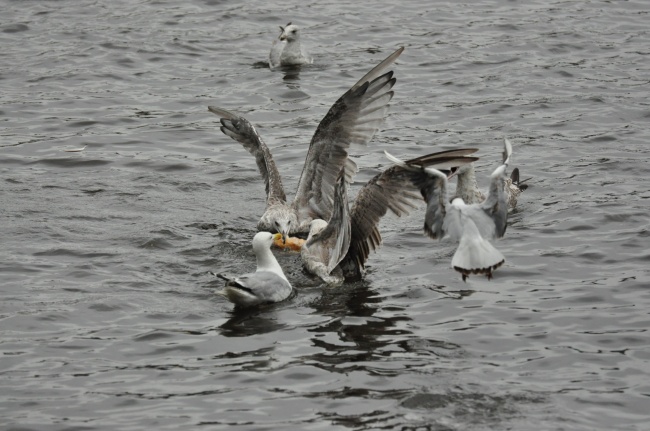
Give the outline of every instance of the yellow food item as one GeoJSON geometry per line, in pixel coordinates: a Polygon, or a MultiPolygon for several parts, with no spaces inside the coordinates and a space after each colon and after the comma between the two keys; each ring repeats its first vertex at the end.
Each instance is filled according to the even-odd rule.
{"type": "Polygon", "coordinates": [[[300,251],[302,246],[305,242],[305,240],[297,237],[287,237],[285,242],[283,244],[281,237],[279,238],[274,238],[274,246],[281,249],[285,250],[300,251]]]}

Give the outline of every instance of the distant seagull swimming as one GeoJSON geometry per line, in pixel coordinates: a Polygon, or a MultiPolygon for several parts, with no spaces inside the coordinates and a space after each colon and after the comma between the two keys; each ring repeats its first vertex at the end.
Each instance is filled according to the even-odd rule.
{"type": "Polygon", "coordinates": [[[417,174],[413,176],[414,184],[419,188],[427,204],[424,227],[425,233],[433,239],[440,239],[447,237],[455,241],[459,241],[459,245],[452,259],[451,266],[461,274],[464,282],[469,274],[485,274],[490,280],[493,271],[503,264],[505,260],[504,256],[490,243],[489,239],[500,238],[505,234],[508,212],[508,198],[505,190],[506,176],[505,172],[509,162],[512,149],[510,142],[505,138],[504,145],[503,163],[491,174],[491,182],[487,198],[481,203],[466,204],[462,198],[455,197],[449,204],[447,197],[447,175],[433,168],[415,168],[410,162],[403,162],[387,153],[387,158],[417,174]]]}
{"type": "MultiPolygon", "coordinates": [[[[459,168],[456,174],[457,182],[455,196],[462,199],[467,204],[481,203],[485,200],[485,196],[479,188],[477,184],[475,173],[474,164],[469,164],[459,168]]],[[[506,179],[505,186],[505,191],[509,209],[515,209],[518,198],[522,191],[528,187],[522,183],[528,180],[520,181],[519,168],[514,168],[510,177],[506,179]]]]}
{"type": "Polygon", "coordinates": [[[281,32],[279,36],[273,43],[269,56],[269,64],[271,69],[277,68],[283,66],[293,66],[312,63],[313,59],[305,50],[301,45],[300,40],[300,28],[290,22],[284,27],[280,26],[281,32]]]}
{"type": "MultiPolygon", "coordinates": [[[[378,227],[380,220],[389,210],[398,216],[406,215],[422,199],[413,183],[411,169],[400,166],[393,166],[376,175],[361,188],[351,209],[349,209],[346,180],[347,176],[344,171],[339,175],[334,196],[334,207],[331,217],[327,222],[319,219],[312,220],[309,236],[301,251],[303,262],[307,271],[318,276],[329,284],[339,284],[346,280],[357,280],[363,277],[365,270],[365,264],[371,250],[376,250],[380,245],[382,240],[378,227]]],[[[477,149],[461,149],[435,153],[409,160],[409,166],[427,167],[434,166],[451,174],[460,166],[478,160],[476,157],[467,157],[477,149]]]]}
{"type": "Polygon", "coordinates": [[[236,308],[245,308],[282,301],[290,296],[293,290],[282,269],[270,249],[275,238],[281,235],[267,232],[259,232],[253,238],[252,245],[257,261],[257,268],[255,272],[233,277],[222,274],[217,275],[226,281],[224,289],[216,292],[235,304],[236,308]]]}
{"type": "Polygon", "coordinates": [[[390,101],[394,94],[391,90],[396,81],[392,71],[383,73],[402,53],[404,48],[400,48],[365,75],[333,104],[318,126],[309,147],[293,202],[288,205],[279,172],[268,148],[250,122],[244,118],[221,108],[209,106],[209,111],[221,117],[221,131],[244,146],[256,159],[257,165],[266,185],[266,209],[258,223],[258,230],[283,233],[284,238],[290,234],[307,234],[312,219],[329,220],[332,210],[333,195],[337,177],[344,166],[349,180],[356,171],[356,164],[347,156],[351,143],[366,145],[372,138],[386,115],[390,101]]]}

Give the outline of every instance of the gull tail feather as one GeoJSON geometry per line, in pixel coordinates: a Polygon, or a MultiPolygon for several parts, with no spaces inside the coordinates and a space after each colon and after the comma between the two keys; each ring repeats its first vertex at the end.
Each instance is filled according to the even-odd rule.
{"type": "Polygon", "coordinates": [[[463,236],[453,257],[451,264],[454,269],[462,274],[463,282],[471,274],[485,274],[489,280],[492,276],[492,272],[502,265],[505,261],[504,256],[487,240],[479,236],[471,238],[467,236],[463,236]]]}

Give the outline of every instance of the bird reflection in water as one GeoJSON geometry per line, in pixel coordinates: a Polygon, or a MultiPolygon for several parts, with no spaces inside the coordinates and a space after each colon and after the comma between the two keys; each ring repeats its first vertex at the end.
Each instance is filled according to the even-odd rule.
{"type": "Polygon", "coordinates": [[[277,319],[274,309],[283,305],[279,304],[270,304],[266,306],[248,309],[236,309],[231,312],[231,317],[224,323],[218,327],[219,332],[226,337],[245,337],[260,334],[269,333],[284,329],[289,325],[282,323],[282,319],[277,319]]]}

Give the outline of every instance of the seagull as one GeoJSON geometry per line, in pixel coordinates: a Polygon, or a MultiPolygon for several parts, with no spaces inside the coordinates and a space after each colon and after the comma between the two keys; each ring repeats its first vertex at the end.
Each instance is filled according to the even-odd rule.
{"type": "MultiPolygon", "coordinates": [[[[485,200],[485,196],[479,188],[476,181],[474,163],[459,168],[456,174],[457,182],[455,196],[460,198],[467,204],[481,203],[485,200]]],[[[508,177],[505,183],[505,190],[509,209],[515,209],[518,198],[522,191],[526,189],[527,185],[523,184],[526,180],[520,181],[520,177],[519,168],[514,168],[509,179],[508,177]]]]}
{"type": "Polygon", "coordinates": [[[274,40],[269,56],[269,63],[271,70],[283,66],[293,66],[305,64],[312,64],[313,58],[306,53],[300,42],[300,28],[290,22],[284,27],[280,26],[281,32],[278,39],[274,40]]]}
{"type": "Polygon", "coordinates": [[[392,71],[385,72],[402,53],[403,48],[399,48],[364,76],[335,102],[318,126],[311,140],[294,199],[290,205],[287,201],[280,174],[268,148],[250,122],[243,117],[218,107],[209,106],[207,110],[221,117],[221,131],[244,146],[255,157],[258,168],[266,186],[266,208],[257,225],[259,231],[281,232],[284,240],[289,234],[308,234],[311,220],[318,219],[328,220],[331,214],[334,189],[337,177],[344,165],[348,182],[357,169],[355,162],[348,158],[348,151],[351,143],[366,145],[374,135],[387,113],[388,105],[394,94],[391,90],[396,81],[392,71]]]}
{"type": "Polygon", "coordinates": [[[454,197],[449,204],[447,197],[447,175],[440,171],[431,167],[416,167],[411,163],[401,161],[386,152],[387,157],[398,165],[410,170],[414,173],[412,177],[413,183],[420,189],[422,196],[427,203],[425,215],[424,232],[433,239],[447,237],[460,243],[452,259],[451,266],[462,275],[463,282],[471,274],[485,274],[490,280],[493,272],[505,262],[505,257],[488,240],[501,237],[505,234],[508,211],[508,198],[505,187],[507,180],[505,172],[509,162],[512,151],[511,143],[505,138],[503,163],[492,172],[488,195],[483,202],[468,204],[460,197],[454,197]]]}
{"type": "Polygon", "coordinates": [[[412,181],[411,166],[434,166],[447,172],[451,175],[459,166],[476,161],[477,157],[467,157],[477,149],[461,149],[430,154],[404,162],[410,167],[393,166],[378,174],[361,188],[351,209],[349,208],[345,168],[340,172],[336,185],[332,215],[327,222],[321,219],[312,219],[309,234],[306,242],[302,247],[301,254],[304,266],[307,271],[318,276],[328,284],[339,284],[346,280],[360,280],[365,272],[365,265],[371,250],[375,250],[381,245],[381,237],[378,227],[379,221],[389,210],[398,216],[406,215],[422,199],[412,181]]]}
{"type": "Polygon", "coordinates": [[[215,292],[235,304],[235,308],[245,308],[278,302],[287,298],[291,295],[293,288],[270,249],[273,242],[280,234],[272,234],[268,232],[259,232],[253,237],[252,245],[257,261],[257,268],[255,272],[235,277],[231,277],[223,274],[217,276],[227,281],[223,290],[215,292]]]}

